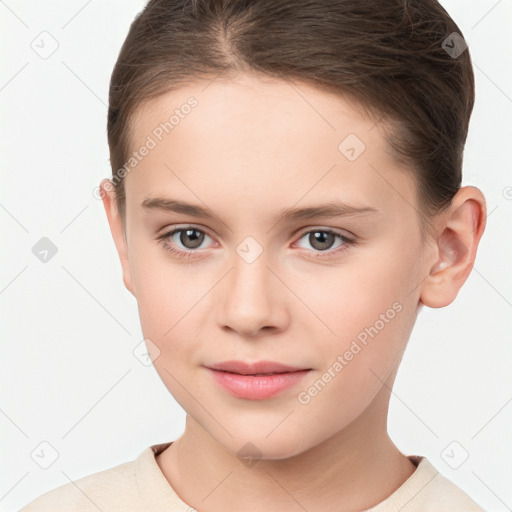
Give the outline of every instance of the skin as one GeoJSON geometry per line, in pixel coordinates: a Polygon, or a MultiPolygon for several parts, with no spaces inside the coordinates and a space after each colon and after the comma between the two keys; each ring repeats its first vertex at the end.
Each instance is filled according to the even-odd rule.
{"type": "Polygon", "coordinates": [[[396,448],[387,433],[388,402],[397,370],[421,306],[439,308],[451,304],[470,273],[485,226],[486,206],[483,194],[475,187],[461,187],[450,208],[435,218],[433,236],[421,243],[414,174],[394,161],[386,146],[382,125],[374,123],[344,99],[309,86],[244,74],[235,78],[192,84],[154,99],[139,109],[132,125],[132,146],[137,149],[156,126],[193,95],[199,103],[126,177],[126,234],[108,180],[101,181],[103,203],[122,266],[124,284],[137,300],[143,334],[153,342],[148,348],[162,381],[187,414],[185,433],[156,459],[160,469],[182,500],[200,511],[354,511],[369,508],[386,499],[412,475],[416,466],[396,448]],[[312,370],[298,385],[268,400],[247,400],[232,396],[215,384],[204,366],[232,359],[277,361],[312,370]],[[351,345],[356,336],[374,323],[397,302],[402,308],[307,405],[299,402],[297,395],[314,384],[351,345]],[[283,208],[323,204],[333,199],[376,208],[379,212],[357,216],[276,222],[283,208]],[[166,211],[143,211],[142,200],[158,196],[170,197],[210,208],[218,217],[209,220],[166,211]],[[206,233],[199,249],[181,232],[168,239],[168,244],[195,254],[191,259],[173,255],[156,239],[159,235],[188,224],[206,233]],[[338,149],[338,144],[351,132],[364,142],[366,150],[352,163],[338,149]],[[324,250],[309,233],[330,228],[357,241],[338,253],[334,252],[346,243],[344,238],[328,239],[324,250]],[[264,249],[255,262],[247,263],[235,249],[249,235],[264,249]],[[236,453],[250,441],[262,456],[252,465],[245,463],[236,453]],[[331,254],[321,260],[313,254],[331,254]]]}

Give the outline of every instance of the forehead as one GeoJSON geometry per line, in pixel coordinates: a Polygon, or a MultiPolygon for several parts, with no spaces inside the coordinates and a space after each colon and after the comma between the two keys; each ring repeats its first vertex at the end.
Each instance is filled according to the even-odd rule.
{"type": "Polygon", "coordinates": [[[242,74],[230,80],[216,78],[208,82],[192,83],[146,102],[137,111],[131,126],[131,139],[135,144],[170,119],[175,112],[172,129],[174,141],[191,142],[190,135],[204,138],[193,140],[208,147],[210,141],[218,147],[223,145],[216,134],[230,136],[225,142],[234,148],[237,141],[257,140],[272,145],[308,138],[311,143],[330,134],[326,144],[334,142],[348,129],[362,136],[376,124],[362,115],[362,111],[351,101],[306,84],[242,74]],[[195,103],[193,108],[188,107],[192,97],[195,103]]]}
{"type": "Polygon", "coordinates": [[[176,196],[191,200],[206,196],[220,207],[226,195],[246,209],[250,203],[262,198],[269,204],[273,202],[293,204],[300,200],[345,199],[395,210],[404,206],[404,194],[412,200],[414,185],[409,171],[398,166],[390,156],[381,126],[362,114],[350,100],[308,85],[241,74],[234,80],[212,80],[188,85],[160,96],[143,105],[136,113],[131,124],[131,146],[136,151],[144,145],[152,147],[126,177],[127,202],[131,200],[139,203],[152,194],[176,196]]]}

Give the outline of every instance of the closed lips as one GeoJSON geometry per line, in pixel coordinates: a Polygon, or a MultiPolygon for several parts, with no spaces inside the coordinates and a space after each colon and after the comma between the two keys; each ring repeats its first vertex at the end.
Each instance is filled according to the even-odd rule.
{"type": "Polygon", "coordinates": [[[279,374],[309,370],[312,368],[304,368],[296,367],[273,361],[266,361],[248,362],[231,360],[207,366],[211,369],[235,374],[246,375],[259,376],[279,374]]]}

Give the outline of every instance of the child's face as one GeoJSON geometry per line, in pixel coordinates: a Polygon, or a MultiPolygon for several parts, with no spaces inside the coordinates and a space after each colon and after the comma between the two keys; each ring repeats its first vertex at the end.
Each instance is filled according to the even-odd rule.
{"type": "Polygon", "coordinates": [[[304,451],[359,422],[384,427],[386,406],[396,369],[415,321],[421,295],[421,282],[429,273],[429,261],[421,245],[413,174],[397,165],[389,156],[380,127],[362,117],[344,100],[305,85],[293,86],[284,81],[264,81],[246,76],[235,81],[203,83],[161,96],[140,110],[133,124],[132,149],[137,150],[151,138],[157,143],[126,177],[127,245],[118,238],[117,243],[124,260],[124,282],[137,299],[142,329],[159,375],[189,416],[198,433],[205,431],[234,454],[249,440],[268,458],[287,457],[304,451]],[[235,397],[215,382],[206,366],[228,360],[269,360],[311,370],[297,384],[270,398],[257,400],[235,397]],[[278,220],[282,210],[326,205],[334,201],[377,210],[356,215],[278,220]],[[159,197],[189,203],[216,213],[216,219],[142,207],[143,201],[159,197]],[[156,239],[173,228],[190,226],[200,232],[180,232],[167,238],[167,246],[190,253],[190,258],[172,253],[156,239]],[[177,110],[179,121],[168,134],[156,129],[177,110]],[[191,95],[198,101],[196,107],[181,109],[191,95]],[[333,239],[324,230],[336,231],[333,239]],[[342,236],[356,240],[353,246],[342,236]]]}

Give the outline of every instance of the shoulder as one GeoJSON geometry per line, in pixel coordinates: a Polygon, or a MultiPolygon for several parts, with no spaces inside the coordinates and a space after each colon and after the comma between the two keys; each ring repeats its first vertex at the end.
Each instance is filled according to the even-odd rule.
{"type": "Polygon", "coordinates": [[[427,512],[441,512],[447,510],[463,510],[466,512],[486,512],[476,503],[461,489],[448,479],[442,475],[432,466],[432,475],[430,480],[431,485],[426,485],[421,499],[425,506],[420,510],[427,512]]]}
{"type": "Polygon", "coordinates": [[[69,512],[98,512],[98,510],[110,510],[115,503],[115,508],[128,510],[132,509],[138,496],[136,481],[136,461],[130,461],[114,467],[89,475],[68,483],[49,491],[32,501],[18,512],[48,512],[58,510],[65,510],[69,512]]]}
{"type": "Polygon", "coordinates": [[[378,505],[365,512],[388,512],[399,510],[406,512],[445,512],[449,510],[464,510],[464,512],[486,512],[463,491],[452,482],[441,474],[425,457],[417,456],[408,457],[417,465],[417,469],[404,484],[385,500],[378,505]]]}

